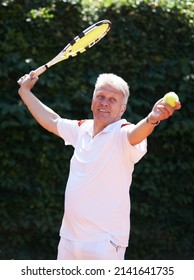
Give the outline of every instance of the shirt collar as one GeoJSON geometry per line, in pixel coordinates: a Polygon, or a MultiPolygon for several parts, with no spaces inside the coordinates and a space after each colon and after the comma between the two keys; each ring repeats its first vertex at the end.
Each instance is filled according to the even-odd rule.
{"type": "MultiPolygon", "coordinates": [[[[113,129],[117,127],[121,127],[122,124],[128,122],[124,119],[121,119],[113,123],[106,126],[101,132],[102,133],[109,133],[113,129]]],[[[90,136],[92,136],[93,132],[94,120],[89,120],[91,125],[87,125],[89,126],[86,129],[86,133],[87,131],[90,136]]]]}

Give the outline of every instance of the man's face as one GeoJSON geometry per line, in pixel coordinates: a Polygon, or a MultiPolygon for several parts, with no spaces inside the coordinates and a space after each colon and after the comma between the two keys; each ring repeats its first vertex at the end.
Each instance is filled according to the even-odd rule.
{"type": "Polygon", "coordinates": [[[93,113],[94,119],[96,121],[100,122],[105,126],[106,126],[121,119],[121,117],[125,111],[126,110],[126,106],[124,102],[124,96],[122,92],[108,85],[104,85],[100,87],[99,87],[95,96],[93,97],[92,102],[91,109],[93,113]]]}

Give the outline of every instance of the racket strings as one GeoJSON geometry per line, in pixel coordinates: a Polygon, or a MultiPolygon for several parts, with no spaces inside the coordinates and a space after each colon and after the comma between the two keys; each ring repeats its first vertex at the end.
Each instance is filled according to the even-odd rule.
{"type": "Polygon", "coordinates": [[[82,32],[69,43],[60,53],[45,65],[43,66],[44,70],[63,60],[70,58],[68,57],[73,57],[80,53],[81,53],[92,47],[94,45],[106,35],[110,29],[111,25],[111,22],[107,20],[103,20],[91,26],[87,29],[82,32]]]}
{"type": "Polygon", "coordinates": [[[75,38],[74,41],[72,41],[73,44],[69,50],[68,55],[69,56],[73,56],[77,54],[79,52],[84,52],[86,49],[91,47],[98,41],[107,33],[109,29],[109,25],[107,24],[102,24],[104,25],[97,26],[93,29],[88,32],[83,36],[83,35],[75,38]]]}

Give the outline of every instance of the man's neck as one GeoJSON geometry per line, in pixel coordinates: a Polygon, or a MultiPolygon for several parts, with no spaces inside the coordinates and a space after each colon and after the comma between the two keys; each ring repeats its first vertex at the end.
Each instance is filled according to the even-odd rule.
{"type": "Polygon", "coordinates": [[[93,135],[92,133],[92,136],[93,138],[102,131],[104,130],[104,129],[107,125],[102,124],[100,123],[96,123],[94,119],[93,135]]]}
{"type": "Polygon", "coordinates": [[[113,121],[115,122],[110,123],[106,123],[98,121],[94,119],[93,133],[92,136],[93,138],[98,134],[104,130],[108,125],[112,125],[111,124],[116,122],[120,120],[120,119],[113,121]]]}

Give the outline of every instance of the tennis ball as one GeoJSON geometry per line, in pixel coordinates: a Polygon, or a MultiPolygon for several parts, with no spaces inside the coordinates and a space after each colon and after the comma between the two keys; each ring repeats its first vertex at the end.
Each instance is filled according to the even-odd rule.
{"type": "Polygon", "coordinates": [[[170,93],[165,94],[164,99],[163,97],[164,102],[171,106],[171,107],[175,107],[177,101],[178,103],[179,99],[179,98],[176,93],[172,92],[168,92],[170,93]]]}

